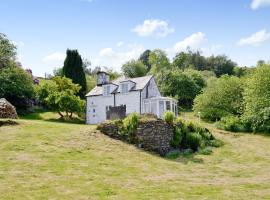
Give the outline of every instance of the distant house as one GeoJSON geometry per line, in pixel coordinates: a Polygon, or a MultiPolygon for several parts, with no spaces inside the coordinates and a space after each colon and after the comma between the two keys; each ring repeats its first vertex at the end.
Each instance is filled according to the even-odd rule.
{"type": "Polygon", "coordinates": [[[87,99],[87,109],[86,114],[87,120],[87,124],[96,124],[106,120],[108,117],[107,112],[111,109],[123,105],[126,110],[126,114],[129,114],[133,112],[136,112],[140,114],[146,113],[150,113],[155,115],[161,118],[164,112],[168,110],[173,111],[177,116],[177,102],[175,99],[167,97],[162,97],[158,88],[155,80],[152,75],[142,77],[134,78],[128,78],[123,76],[113,81],[109,81],[109,75],[105,72],[98,72],[97,77],[97,85],[86,95],[87,99]]]}

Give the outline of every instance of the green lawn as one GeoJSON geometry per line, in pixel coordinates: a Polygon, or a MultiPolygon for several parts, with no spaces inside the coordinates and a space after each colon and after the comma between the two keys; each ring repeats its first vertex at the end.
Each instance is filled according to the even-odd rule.
{"type": "MultiPolygon", "coordinates": [[[[270,137],[261,135],[243,134],[230,133],[216,130],[211,125],[205,124],[214,131],[214,135],[225,142],[225,146],[215,149],[212,155],[196,155],[188,157],[181,157],[176,160],[168,160],[141,150],[120,141],[111,139],[95,130],[95,126],[80,124],[73,124],[44,120],[44,115],[38,120],[32,118],[17,120],[21,125],[0,127],[0,199],[126,199],[239,199],[270,199],[270,137]]],[[[186,118],[197,120],[190,114],[186,114],[186,118]]]]}

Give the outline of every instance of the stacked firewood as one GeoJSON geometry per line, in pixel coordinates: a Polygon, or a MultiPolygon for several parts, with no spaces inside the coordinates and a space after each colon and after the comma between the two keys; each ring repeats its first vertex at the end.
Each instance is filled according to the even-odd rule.
{"type": "Polygon", "coordinates": [[[0,118],[10,118],[14,119],[18,118],[16,110],[17,109],[4,98],[1,98],[0,101],[0,118]]]}

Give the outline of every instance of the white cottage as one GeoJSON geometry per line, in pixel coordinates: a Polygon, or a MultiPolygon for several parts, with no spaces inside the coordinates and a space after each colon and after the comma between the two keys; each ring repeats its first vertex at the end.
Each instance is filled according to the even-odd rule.
{"type": "Polygon", "coordinates": [[[152,75],[142,77],[134,78],[121,77],[115,80],[110,82],[109,78],[109,74],[105,72],[98,72],[97,77],[97,85],[86,95],[87,99],[87,103],[86,120],[87,124],[96,124],[106,120],[106,113],[110,107],[125,105],[126,107],[126,114],[131,114],[129,113],[136,112],[140,114],[147,113],[154,114],[160,118],[162,117],[164,112],[168,110],[174,112],[177,116],[177,102],[175,99],[167,97],[162,97],[160,93],[155,80],[152,75]]]}

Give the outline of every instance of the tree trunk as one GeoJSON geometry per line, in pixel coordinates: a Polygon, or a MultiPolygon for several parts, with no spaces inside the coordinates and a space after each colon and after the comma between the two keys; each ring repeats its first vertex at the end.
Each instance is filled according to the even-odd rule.
{"type": "Polygon", "coordinates": [[[72,118],[73,113],[71,112],[70,116],[68,117],[72,118]]]}
{"type": "Polygon", "coordinates": [[[64,117],[62,113],[59,111],[58,112],[58,113],[61,117],[62,119],[64,117]]]}

